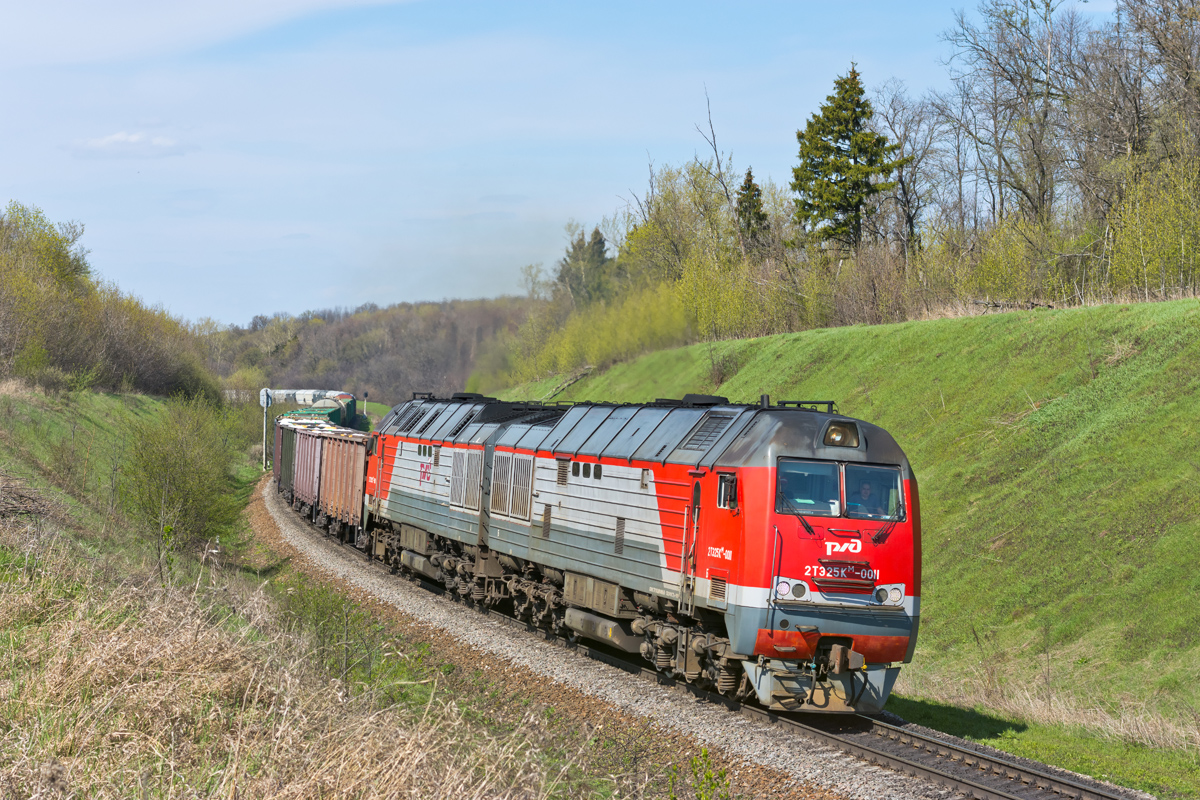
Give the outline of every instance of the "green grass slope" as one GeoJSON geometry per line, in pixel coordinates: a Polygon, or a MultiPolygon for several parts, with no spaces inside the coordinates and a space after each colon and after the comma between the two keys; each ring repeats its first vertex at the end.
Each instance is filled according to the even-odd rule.
{"type": "MultiPolygon", "coordinates": [[[[879,424],[893,433],[910,458],[920,482],[924,536],[923,616],[919,649],[905,685],[912,691],[1021,711],[1041,706],[1069,721],[1100,709],[1113,719],[1140,707],[1194,725],[1200,704],[1200,458],[1197,448],[1200,407],[1200,304],[1193,300],[1159,304],[1096,307],[822,330],[659,352],[575,382],[553,399],[640,401],[710,391],[752,403],[764,392],[779,400],[837,400],[840,412],[879,424]],[[733,375],[714,387],[714,359],[733,375]]],[[[544,395],[555,379],[511,390],[509,396],[544,395]]]]}

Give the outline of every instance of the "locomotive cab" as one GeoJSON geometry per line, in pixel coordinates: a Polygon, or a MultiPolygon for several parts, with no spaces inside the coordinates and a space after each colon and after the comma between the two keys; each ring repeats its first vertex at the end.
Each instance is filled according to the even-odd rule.
{"type": "Polygon", "coordinates": [[[912,659],[919,617],[919,532],[916,481],[901,450],[885,431],[867,423],[809,411],[772,409],[722,456],[719,462],[738,467],[745,485],[746,551],[740,601],[726,612],[733,650],[747,656],[744,665],[759,700],[769,708],[813,711],[874,713],[881,710],[902,664],[912,659]]]}

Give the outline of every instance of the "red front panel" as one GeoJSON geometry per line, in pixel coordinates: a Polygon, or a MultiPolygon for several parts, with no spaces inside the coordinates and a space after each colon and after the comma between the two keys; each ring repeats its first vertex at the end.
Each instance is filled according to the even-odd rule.
{"type": "Polygon", "coordinates": [[[820,590],[830,594],[862,594],[865,590],[852,582],[866,580],[878,585],[904,583],[907,596],[919,596],[920,560],[919,513],[916,480],[903,481],[906,510],[905,519],[894,523],[884,521],[810,515],[804,517],[814,532],[810,534],[797,515],[775,512],[774,468],[748,468],[739,472],[745,491],[746,536],[744,585],[769,588],[773,577],[782,576],[805,580],[811,590],[820,590]]]}

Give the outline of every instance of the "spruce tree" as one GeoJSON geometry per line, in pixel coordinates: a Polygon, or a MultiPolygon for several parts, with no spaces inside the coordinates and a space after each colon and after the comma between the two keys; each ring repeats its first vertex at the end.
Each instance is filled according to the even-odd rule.
{"type": "Polygon", "coordinates": [[[755,246],[764,238],[769,226],[768,216],[763,209],[761,188],[754,181],[752,169],[748,168],[743,183],[737,192],[736,213],[744,244],[748,247],[755,246]]]}
{"type": "Polygon", "coordinates": [[[606,256],[607,243],[597,226],[592,232],[590,238],[585,238],[583,231],[579,231],[566,250],[564,258],[559,262],[557,280],[568,288],[575,303],[581,306],[586,306],[601,300],[611,299],[616,292],[616,276],[612,274],[615,260],[606,256]]]}
{"type": "Polygon", "coordinates": [[[900,146],[888,143],[886,137],[867,128],[873,112],[854,64],[848,75],[836,78],[834,92],[808,122],[804,130],[797,132],[800,165],[793,169],[792,189],[797,193],[795,221],[818,240],[835,243],[848,249],[855,249],[862,240],[862,221],[874,195],[892,188],[895,184],[886,182],[894,170],[905,163],[904,159],[890,160],[900,146]]]}

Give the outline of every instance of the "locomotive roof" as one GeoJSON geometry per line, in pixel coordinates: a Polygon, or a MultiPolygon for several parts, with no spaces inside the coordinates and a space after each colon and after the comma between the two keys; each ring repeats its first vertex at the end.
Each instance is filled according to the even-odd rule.
{"type": "Polygon", "coordinates": [[[395,407],[380,429],[383,433],[457,444],[482,444],[491,440],[497,446],[551,453],[557,457],[603,457],[709,467],[768,466],[779,456],[895,464],[907,467],[907,460],[891,435],[875,425],[835,413],[833,402],[764,405],[730,404],[726,398],[690,395],[681,401],[661,400],[648,404],[578,403],[564,406],[503,401],[464,394],[446,400],[423,396],[395,407]],[[860,431],[858,448],[824,446],[825,429],[831,421],[852,421],[860,431]]]}

